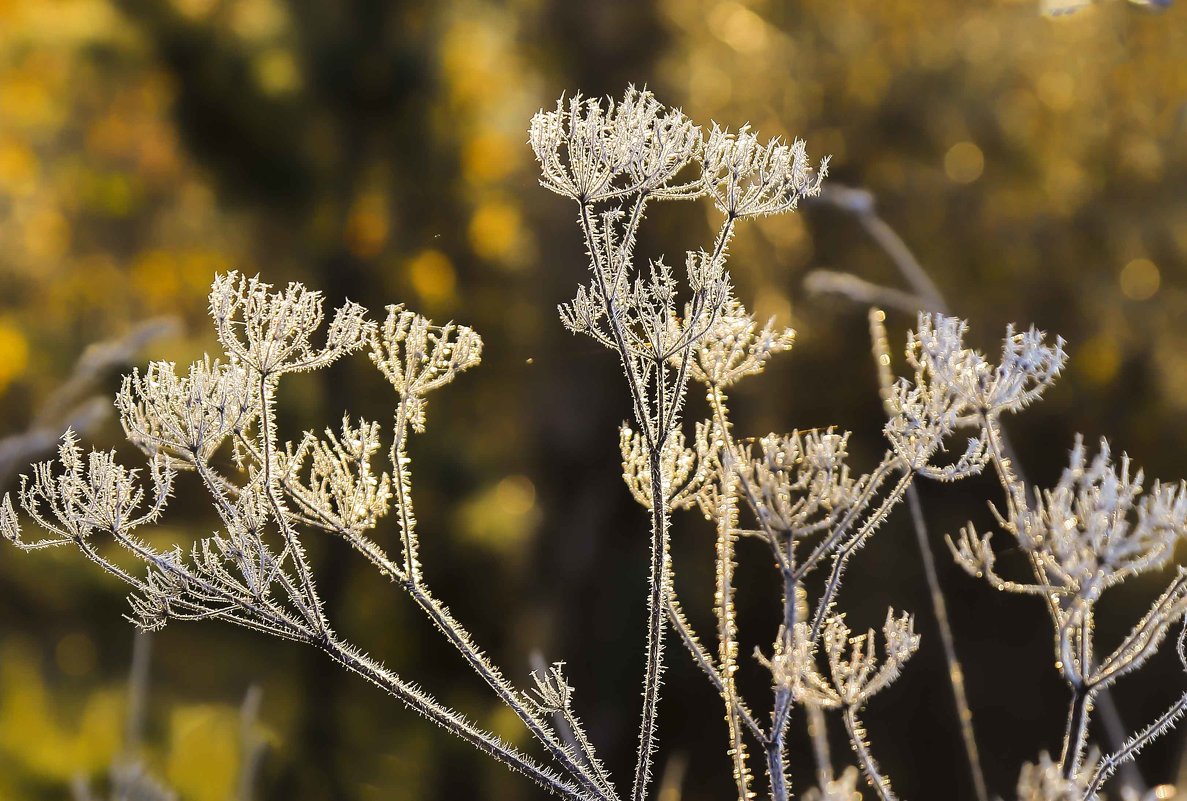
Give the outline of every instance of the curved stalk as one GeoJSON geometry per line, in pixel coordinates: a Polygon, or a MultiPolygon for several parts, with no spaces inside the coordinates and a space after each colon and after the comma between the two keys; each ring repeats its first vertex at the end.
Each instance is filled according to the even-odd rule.
{"type": "Polygon", "coordinates": [[[850,706],[844,710],[843,719],[853,748],[859,763],[869,782],[877,794],[880,801],[899,801],[891,788],[889,777],[882,774],[869,749],[868,744],[865,739],[866,732],[857,714],[857,708],[850,706]]]}

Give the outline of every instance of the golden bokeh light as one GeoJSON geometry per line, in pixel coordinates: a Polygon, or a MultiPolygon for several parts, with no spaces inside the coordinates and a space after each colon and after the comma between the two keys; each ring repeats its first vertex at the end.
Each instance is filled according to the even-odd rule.
{"type": "Polygon", "coordinates": [[[1141,301],[1150,299],[1158,292],[1161,284],[1161,274],[1159,269],[1151,260],[1144,258],[1138,258],[1130,261],[1121,270],[1118,279],[1122,293],[1131,300],[1141,301]]]}
{"type": "Polygon", "coordinates": [[[944,170],[950,180],[962,184],[968,184],[977,181],[982,175],[984,168],[984,155],[980,147],[973,142],[965,141],[953,145],[946,153],[944,157],[944,170]]]}
{"type": "Polygon", "coordinates": [[[455,299],[456,275],[453,265],[447,256],[438,249],[426,249],[415,256],[407,265],[408,278],[414,291],[431,308],[435,309],[447,306],[455,299]]]}
{"type": "Polygon", "coordinates": [[[476,254],[483,258],[502,263],[508,263],[514,255],[519,242],[521,219],[518,209],[507,201],[500,199],[491,199],[481,204],[475,211],[471,219],[468,231],[469,243],[476,254]]]}

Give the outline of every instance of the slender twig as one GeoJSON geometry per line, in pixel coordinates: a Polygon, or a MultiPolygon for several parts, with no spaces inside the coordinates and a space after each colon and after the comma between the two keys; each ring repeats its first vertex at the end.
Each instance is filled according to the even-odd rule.
{"type": "Polygon", "coordinates": [[[459,713],[446,708],[421,689],[403,680],[380,664],[329,635],[314,643],[336,662],[361,676],[398,699],[408,707],[487,754],[526,776],[545,788],[566,798],[587,801],[593,798],[588,792],[562,778],[550,769],[542,766],[496,736],[481,729],[459,713]]]}
{"type": "Polygon", "coordinates": [[[1074,686],[1069,706],[1068,720],[1066,726],[1061,757],[1061,772],[1065,779],[1070,779],[1077,773],[1086,740],[1092,704],[1092,689],[1083,684],[1074,686]]]}
{"type": "Polygon", "coordinates": [[[655,748],[655,730],[660,686],[663,670],[663,650],[668,588],[670,577],[668,546],[668,517],[666,491],[662,476],[661,450],[655,447],[651,455],[652,527],[645,672],[643,686],[643,704],[639,737],[639,745],[632,789],[632,798],[636,801],[644,801],[651,776],[651,765],[655,748]]]}
{"type": "Polygon", "coordinates": [[[869,749],[865,730],[858,715],[857,709],[853,706],[847,706],[842,715],[849,738],[860,765],[867,778],[868,782],[875,791],[881,801],[897,801],[897,797],[892,791],[889,778],[882,774],[878,765],[869,749]]]}
{"type": "Polygon", "coordinates": [[[612,799],[616,797],[608,779],[592,774],[587,766],[598,764],[593,754],[577,746],[571,754],[546,723],[528,708],[520,694],[516,692],[498,669],[476,646],[466,630],[423,586],[405,579],[405,588],[438,629],[463,656],[470,667],[495,691],[501,702],[513,711],[563,768],[597,797],[612,799]]]}
{"type": "Polygon", "coordinates": [[[726,406],[726,395],[718,385],[711,385],[708,394],[709,404],[723,439],[723,445],[718,452],[721,465],[718,489],[718,506],[715,515],[717,525],[715,610],[718,630],[718,655],[730,746],[728,750],[739,801],[750,801],[752,777],[747,762],[747,752],[740,721],[738,694],[734,677],[737,670],[737,624],[734,597],[735,545],[738,527],[737,477],[734,465],[734,448],[726,406]]]}
{"type": "Polygon", "coordinates": [[[937,623],[948,669],[949,679],[964,747],[978,801],[989,801],[972,719],[972,713],[967,697],[962,667],[955,650],[955,644],[945,599],[940,585],[934,557],[929,539],[917,488],[913,486],[907,489],[907,499],[926,575],[934,615],[937,623]]]}
{"type": "Polygon", "coordinates": [[[1084,796],[1084,801],[1091,801],[1106,781],[1120,766],[1133,761],[1139,751],[1150,742],[1173,727],[1175,723],[1187,710],[1187,693],[1184,693],[1161,715],[1127,741],[1120,749],[1100,759],[1084,796]]]}
{"type": "Polygon", "coordinates": [[[818,639],[828,613],[831,609],[840,586],[843,575],[849,560],[856,551],[861,548],[872,533],[886,518],[894,507],[900,502],[915,476],[915,471],[905,468],[901,473],[899,480],[858,531],[834,554],[832,569],[814,613],[811,630],[811,636],[814,641],[818,639]]]}
{"type": "Polygon", "coordinates": [[[257,730],[259,713],[261,704],[262,692],[258,685],[252,685],[246,692],[240,708],[240,759],[234,801],[250,801],[254,798],[256,778],[266,749],[266,743],[257,730]]]}
{"type": "MultiPolygon", "coordinates": [[[[667,611],[670,624],[680,637],[694,660],[720,694],[724,693],[723,685],[720,673],[712,657],[703,645],[687,620],[680,605],[674,587],[669,588],[668,606],[667,611]]],[[[768,737],[742,699],[736,696],[737,712],[740,719],[759,743],[766,743],[768,737]]]]}
{"type": "Polygon", "coordinates": [[[826,790],[834,777],[830,746],[828,737],[827,720],[824,710],[819,704],[809,702],[804,704],[809,737],[812,743],[817,772],[817,783],[822,792],[826,790]]]}

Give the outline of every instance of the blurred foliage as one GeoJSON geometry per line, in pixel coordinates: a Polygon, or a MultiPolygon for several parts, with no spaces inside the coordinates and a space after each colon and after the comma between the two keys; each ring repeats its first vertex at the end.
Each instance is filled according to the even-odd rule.
{"type": "MultiPolygon", "coordinates": [[[[1187,476],[1187,328],[1187,176],[1187,3],[1155,16],[1123,2],[1101,2],[1069,18],[1041,19],[1035,1],[763,0],[503,0],[0,0],[0,403],[7,433],[21,431],[85,346],[163,312],[186,320],[186,334],[153,344],[151,355],[186,361],[212,345],[203,310],[213,271],[233,267],[277,283],[294,279],[374,308],[401,300],[431,316],[473,324],[487,340],[486,363],[431,411],[428,435],[413,443],[427,568],[442,595],[515,679],[526,680],[530,651],[569,661],[579,708],[620,776],[631,762],[643,627],[645,526],[619,482],[615,425],[629,413],[614,363],[591,345],[562,336],[553,311],[585,267],[568,209],[538,188],[524,136],[529,115],[564,91],[618,95],[633,80],[698,118],[806,138],[811,155],[832,154],[836,179],[867,188],[984,346],[1011,320],[1034,322],[1069,339],[1072,366],[1055,393],[1018,421],[1015,444],[1038,481],[1054,477],[1076,430],[1110,436],[1156,476],[1187,476]]],[[[224,798],[234,705],[248,683],[264,685],[263,718],[277,736],[260,784],[261,799],[534,798],[534,792],[307,653],[212,625],[169,628],[157,641],[154,759],[186,799],[224,798]]],[[[0,552],[0,798],[62,798],[71,776],[103,768],[117,744],[129,633],[115,587],[69,555],[20,557],[0,552]]],[[[735,241],[740,296],[757,310],[800,329],[795,352],[737,400],[750,433],[827,424],[851,426],[869,455],[878,449],[879,410],[862,309],[804,295],[798,283],[808,268],[835,268],[894,285],[892,265],[840,211],[822,207],[758,224],[735,241]]],[[[987,597],[941,558],[992,791],[1008,794],[1020,762],[1057,743],[1065,698],[1045,659],[1043,616],[1019,600],[987,597]]],[[[327,599],[348,636],[513,740],[517,733],[430,630],[336,543],[312,542],[327,599]]],[[[934,634],[922,621],[923,656],[868,717],[880,758],[908,798],[947,798],[966,787],[934,634]]],[[[730,787],[715,696],[675,650],[660,739],[669,753],[691,756],[685,799],[720,798],[730,787]]],[[[910,536],[892,526],[856,562],[844,605],[862,623],[890,603],[926,612],[926,595],[910,536]]],[[[352,412],[383,420],[392,403],[360,362],[295,386],[281,419],[294,433],[352,412]]],[[[691,520],[676,533],[681,592],[695,620],[711,601],[710,537],[691,520]]],[[[758,572],[741,584],[742,652],[769,643],[771,577],[758,572]]],[[[983,513],[982,486],[923,494],[936,535],[983,513]]],[[[660,253],[703,222],[681,207],[659,211],[646,249],[660,253]]],[[[1150,718],[1167,698],[1122,684],[1116,694],[1132,723],[1150,718]]],[[[183,539],[215,524],[201,509],[177,508],[163,537],[183,539]]],[[[1171,779],[1181,744],[1171,737],[1142,763],[1152,781],[1171,779]]],[[[1125,621],[1143,599],[1118,596],[1125,621]]],[[[1169,661],[1163,683],[1180,686],[1169,661]]]]}
{"type": "MultiPolygon", "coordinates": [[[[64,797],[69,786],[78,781],[101,787],[106,782],[109,769],[124,747],[129,715],[128,687],[93,683],[68,687],[47,681],[46,673],[82,678],[94,670],[95,645],[87,635],[76,632],[61,638],[54,649],[54,667],[47,672],[30,643],[10,635],[0,646],[0,767],[0,794],[5,798],[64,797]]],[[[239,709],[226,704],[186,704],[156,711],[166,727],[145,757],[166,784],[184,798],[199,801],[226,801],[234,798],[241,765],[241,725],[239,709]]]]}

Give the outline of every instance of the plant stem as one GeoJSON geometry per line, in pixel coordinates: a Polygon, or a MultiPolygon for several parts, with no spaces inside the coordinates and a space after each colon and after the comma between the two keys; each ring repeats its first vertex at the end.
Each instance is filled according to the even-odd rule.
{"type": "Polygon", "coordinates": [[[827,721],[823,708],[817,703],[806,703],[805,705],[808,732],[813,748],[817,771],[817,783],[822,793],[826,791],[834,777],[827,728],[827,721]]]}
{"type": "Polygon", "coordinates": [[[770,782],[771,801],[788,801],[788,784],[783,755],[783,738],[776,733],[775,737],[765,745],[768,774],[770,782]]]}
{"type": "Polygon", "coordinates": [[[1141,749],[1150,742],[1173,727],[1176,720],[1187,711],[1187,694],[1184,694],[1158,718],[1128,740],[1121,749],[1102,758],[1099,762],[1084,796],[1084,801],[1091,801],[1104,783],[1115,771],[1120,766],[1131,763],[1141,749]]]}
{"type": "Polygon", "coordinates": [[[309,622],[320,633],[328,632],[328,625],[322,605],[313,582],[310,568],[300,541],[289,522],[288,515],[276,493],[276,480],[273,474],[273,452],[277,435],[271,417],[276,381],[261,373],[259,383],[261,455],[262,486],[273,512],[276,524],[285,542],[286,550],[291,554],[301,589],[300,599],[294,594],[293,601],[309,622]]]}
{"type": "Polygon", "coordinates": [[[730,744],[728,750],[739,801],[748,801],[751,795],[751,773],[747,764],[747,753],[738,711],[738,696],[734,675],[737,669],[737,625],[734,595],[735,547],[738,525],[737,477],[734,466],[734,453],[724,392],[714,383],[708,393],[708,399],[718,426],[722,431],[723,447],[719,450],[720,470],[718,505],[715,515],[717,524],[715,610],[717,618],[722,699],[724,703],[730,744]]]}
{"type": "Polygon", "coordinates": [[[327,635],[314,643],[337,663],[361,676],[398,699],[408,707],[502,763],[528,777],[541,786],[565,798],[580,801],[590,801],[591,796],[492,734],[481,729],[458,712],[445,708],[425,692],[406,682],[374,660],[349,648],[331,636],[327,635]]]}
{"type": "Polygon", "coordinates": [[[886,518],[895,505],[901,500],[906,489],[910,486],[915,474],[912,469],[904,469],[898,482],[856,533],[839,549],[833,559],[833,567],[814,614],[811,631],[811,637],[814,642],[818,639],[828,613],[839,590],[847,563],[852,554],[861,547],[872,533],[886,518]]]}
{"type": "Polygon", "coordinates": [[[1079,767],[1080,758],[1087,738],[1088,727],[1092,705],[1092,689],[1084,683],[1073,686],[1073,693],[1069,708],[1068,722],[1065,734],[1063,752],[1061,758],[1061,772],[1064,778],[1070,780],[1076,773],[1079,767]]]}
{"type": "MultiPolygon", "coordinates": [[[[434,623],[438,629],[463,656],[472,669],[494,690],[503,704],[513,711],[561,766],[598,798],[614,798],[613,790],[607,783],[598,781],[569,753],[555,735],[523,702],[520,696],[497,668],[478,648],[462,625],[449,613],[448,609],[433,597],[425,588],[406,578],[404,586],[416,603],[434,623]]],[[[593,754],[582,754],[587,760],[593,761],[593,754]]]]}
{"type": "Polygon", "coordinates": [[[665,630],[664,622],[667,603],[667,588],[670,581],[668,561],[668,516],[666,490],[663,483],[661,457],[663,440],[651,449],[650,472],[652,499],[652,526],[645,675],[643,683],[643,702],[639,740],[639,746],[632,793],[633,801],[645,801],[651,776],[651,767],[655,746],[655,733],[659,692],[663,669],[663,645],[665,630]]]}
{"type": "MultiPolygon", "coordinates": [[[[679,603],[674,585],[669,585],[667,612],[669,623],[679,635],[696,663],[706,675],[719,693],[724,692],[721,674],[712,657],[703,645],[687,620],[679,603]]],[[[764,744],[768,738],[741,697],[735,697],[739,719],[744,723],[756,740],[764,744]]]]}
{"type": "Polygon", "coordinates": [[[415,585],[420,583],[420,567],[417,555],[417,540],[415,530],[415,523],[410,496],[410,479],[407,468],[406,442],[408,429],[407,410],[409,399],[401,397],[397,406],[390,457],[393,471],[392,486],[395,494],[396,508],[402,543],[403,571],[409,582],[415,585]]]}
{"type": "Polygon", "coordinates": [[[907,489],[907,498],[929,588],[933,610],[940,633],[948,669],[948,673],[964,747],[978,801],[989,801],[973,726],[971,709],[967,698],[962,668],[956,653],[954,638],[942,589],[939,583],[934,556],[930,544],[917,488],[913,485],[907,489]]]}
{"type": "Polygon", "coordinates": [[[889,778],[881,774],[880,770],[870,751],[865,739],[865,731],[859,718],[855,707],[849,706],[844,709],[843,718],[852,745],[861,767],[866,776],[869,783],[874,789],[881,801],[898,801],[891,788],[889,778]]]}

